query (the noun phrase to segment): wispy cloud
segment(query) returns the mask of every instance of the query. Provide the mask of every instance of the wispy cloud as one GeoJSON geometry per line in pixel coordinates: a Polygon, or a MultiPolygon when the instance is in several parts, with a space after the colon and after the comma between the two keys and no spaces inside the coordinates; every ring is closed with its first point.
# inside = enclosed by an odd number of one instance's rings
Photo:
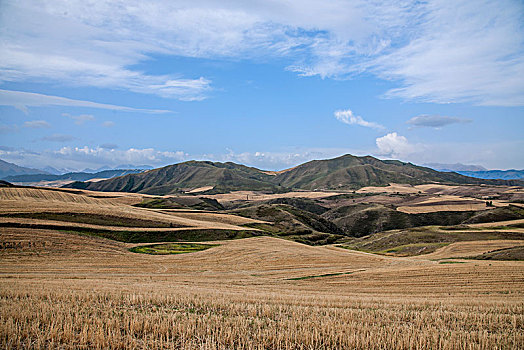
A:
{"type": "Polygon", "coordinates": [[[406,123],[411,125],[415,127],[425,127],[440,128],[452,124],[469,123],[473,121],[470,119],[466,119],[462,118],[445,116],[435,115],[419,115],[421,116],[416,116],[407,121],[406,123]]]}
{"type": "Polygon", "coordinates": [[[349,108],[345,110],[339,110],[334,113],[336,119],[346,124],[353,125],[359,125],[365,127],[381,130],[386,128],[378,123],[373,122],[369,122],[365,120],[360,116],[355,116],[349,108]]]}
{"type": "Polygon", "coordinates": [[[158,114],[159,113],[169,113],[170,111],[165,110],[145,109],[141,109],[129,107],[107,104],[93,102],[89,101],[72,99],[56,96],[28,92],[5,90],[0,89],[0,105],[14,107],[28,113],[28,107],[57,106],[82,107],[131,112],[138,112],[158,114]]]}
{"type": "Polygon", "coordinates": [[[58,134],[52,134],[54,135],[46,136],[41,138],[42,141],[53,142],[57,142],[62,143],[72,141],[76,138],[70,135],[58,134]]]}
{"type": "Polygon", "coordinates": [[[28,121],[24,122],[24,127],[28,128],[32,128],[36,129],[41,128],[47,128],[51,127],[51,124],[44,120],[36,120],[32,121],[28,121]]]}
{"type": "Polygon", "coordinates": [[[104,143],[106,144],[102,144],[101,143],[100,148],[105,149],[111,150],[119,148],[118,147],[118,145],[111,143],[104,143]]]}
{"type": "Polygon", "coordinates": [[[105,121],[102,123],[102,127],[103,126],[107,128],[110,128],[115,126],[116,124],[112,121],[105,121]]]}
{"type": "Polygon", "coordinates": [[[439,103],[468,102],[480,105],[509,106],[524,106],[524,58],[524,2],[508,0],[494,1],[485,0],[464,2],[456,1],[437,0],[422,4],[422,14],[418,23],[411,29],[417,29],[406,43],[383,55],[377,56],[369,65],[379,76],[399,82],[400,87],[389,90],[386,96],[439,103]]]}
{"type": "Polygon", "coordinates": [[[62,113],[62,116],[75,120],[75,124],[79,125],[83,125],[86,122],[95,120],[95,117],[92,115],[85,114],[79,115],[72,115],[68,113],[62,113]]]}
{"type": "Polygon", "coordinates": [[[200,100],[207,97],[212,88],[210,79],[199,75],[189,77],[180,75],[175,66],[169,74],[153,75],[135,67],[159,55],[196,58],[253,59],[287,58],[288,69],[303,75],[342,79],[366,72],[394,81],[399,87],[389,91],[388,96],[442,103],[465,101],[483,105],[524,105],[524,57],[523,2],[514,0],[483,0],[466,2],[441,0],[426,2],[411,0],[370,1],[350,0],[284,2],[252,1],[219,2],[204,0],[156,1],[152,3],[132,0],[121,3],[107,0],[92,2],[58,0],[44,6],[37,0],[20,3],[4,0],[0,17],[0,30],[2,37],[0,48],[0,81],[57,81],[63,84],[119,89],[185,100],[200,100]]]}

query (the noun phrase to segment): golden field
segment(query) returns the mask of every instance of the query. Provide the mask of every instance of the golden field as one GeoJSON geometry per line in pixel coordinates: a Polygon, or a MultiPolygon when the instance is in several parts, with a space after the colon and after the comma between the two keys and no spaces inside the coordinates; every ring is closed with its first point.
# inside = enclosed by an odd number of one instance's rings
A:
{"type": "MultiPolygon", "coordinates": [[[[2,348],[25,348],[80,349],[84,348],[209,349],[514,349],[524,348],[524,261],[479,261],[458,258],[501,248],[520,245],[520,241],[481,241],[452,243],[427,256],[407,257],[386,256],[349,250],[333,246],[310,246],[273,237],[259,237],[211,242],[218,245],[196,253],[172,255],[151,255],[132,253],[128,249],[136,245],[51,229],[0,227],[0,343],[2,348]]],[[[46,202],[50,211],[101,213],[124,217],[217,227],[234,226],[245,219],[225,214],[166,212],[130,207],[128,197],[116,198],[72,197],[29,200],[27,192],[23,201],[13,195],[0,197],[1,213],[44,210],[46,202]]]]}

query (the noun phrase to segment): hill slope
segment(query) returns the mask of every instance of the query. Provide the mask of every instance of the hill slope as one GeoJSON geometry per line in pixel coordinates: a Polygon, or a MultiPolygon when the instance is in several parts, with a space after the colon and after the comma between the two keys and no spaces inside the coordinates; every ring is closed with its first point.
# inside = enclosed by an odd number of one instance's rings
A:
{"type": "Polygon", "coordinates": [[[279,187],[270,182],[272,177],[257,169],[233,163],[221,163],[190,161],[152,170],[138,174],[133,174],[94,183],[76,184],[67,185],[70,187],[80,187],[91,190],[104,191],[115,191],[136,192],[160,195],[171,194],[190,189],[208,186],[212,186],[218,191],[242,190],[243,189],[277,191],[279,187]]]}
{"type": "Polygon", "coordinates": [[[311,161],[279,174],[275,176],[274,181],[285,187],[298,188],[311,190],[322,189],[353,190],[366,186],[382,186],[391,183],[398,183],[416,185],[431,182],[438,182],[456,184],[473,184],[488,183],[494,185],[508,185],[508,182],[493,180],[489,181],[463,176],[459,174],[450,172],[439,172],[432,169],[394,160],[380,160],[370,156],[360,157],[345,155],[332,159],[311,161]]]}
{"type": "Polygon", "coordinates": [[[444,173],[411,164],[393,160],[383,161],[369,156],[363,157],[346,155],[333,159],[311,161],[286,171],[272,173],[230,162],[226,163],[203,161],[193,161],[172,165],[138,174],[133,174],[94,183],[74,183],[66,186],[101,191],[120,191],[145,193],[159,195],[171,194],[186,190],[212,185],[214,193],[236,190],[253,190],[279,192],[287,189],[324,190],[352,190],[367,186],[384,186],[392,182],[416,185],[432,182],[455,184],[523,185],[521,181],[488,180],[472,178],[453,173],[444,173]]]}

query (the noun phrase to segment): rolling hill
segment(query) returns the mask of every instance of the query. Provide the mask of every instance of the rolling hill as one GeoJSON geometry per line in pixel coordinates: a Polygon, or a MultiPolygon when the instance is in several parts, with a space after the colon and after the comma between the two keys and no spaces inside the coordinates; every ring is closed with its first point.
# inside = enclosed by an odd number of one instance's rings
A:
{"type": "Polygon", "coordinates": [[[315,190],[354,190],[366,186],[385,186],[391,183],[400,183],[414,185],[435,182],[450,184],[523,185],[522,181],[489,180],[473,178],[454,173],[439,172],[431,169],[395,160],[380,160],[370,156],[360,157],[345,155],[337,158],[326,160],[314,160],[282,172],[269,172],[229,162],[224,163],[205,161],[191,161],[168,166],[136,174],[131,174],[95,183],[87,182],[79,182],[67,185],[66,187],[79,188],[98,191],[133,192],[161,195],[171,194],[211,185],[214,193],[226,192],[234,190],[249,190],[279,192],[292,189],[315,190]]]}

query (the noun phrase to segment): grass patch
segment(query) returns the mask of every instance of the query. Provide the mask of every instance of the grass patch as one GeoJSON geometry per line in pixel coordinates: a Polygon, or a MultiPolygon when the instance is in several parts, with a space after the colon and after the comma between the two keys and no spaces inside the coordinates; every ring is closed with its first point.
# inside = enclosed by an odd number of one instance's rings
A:
{"type": "Polygon", "coordinates": [[[302,280],[316,278],[329,277],[334,276],[345,275],[349,275],[357,272],[364,271],[366,270],[356,270],[358,271],[345,272],[335,273],[331,273],[319,275],[304,276],[300,277],[291,278],[285,279],[288,280],[302,280]]]}
{"type": "Polygon", "coordinates": [[[225,240],[246,238],[263,235],[260,231],[244,230],[206,229],[188,229],[182,230],[152,231],[132,231],[122,230],[122,231],[98,229],[85,227],[75,227],[51,224],[36,224],[14,223],[0,223],[0,227],[8,227],[34,229],[44,229],[61,231],[61,232],[85,235],[105,238],[128,243],[143,243],[166,242],[203,241],[225,240]]]}
{"type": "Polygon", "coordinates": [[[37,219],[46,220],[78,223],[109,226],[124,227],[158,228],[182,228],[188,226],[173,223],[126,217],[122,217],[111,215],[84,213],[55,213],[37,212],[35,213],[16,213],[1,215],[2,217],[23,218],[37,219]]]}
{"type": "Polygon", "coordinates": [[[462,264],[466,262],[458,261],[439,261],[439,264],[462,264]]]}
{"type": "Polygon", "coordinates": [[[190,243],[168,243],[166,244],[158,244],[134,247],[129,249],[129,251],[136,253],[148,254],[153,255],[165,255],[178,254],[191,253],[200,251],[205,250],[217,246],[217,245],[206,244],[190,243]]]}

